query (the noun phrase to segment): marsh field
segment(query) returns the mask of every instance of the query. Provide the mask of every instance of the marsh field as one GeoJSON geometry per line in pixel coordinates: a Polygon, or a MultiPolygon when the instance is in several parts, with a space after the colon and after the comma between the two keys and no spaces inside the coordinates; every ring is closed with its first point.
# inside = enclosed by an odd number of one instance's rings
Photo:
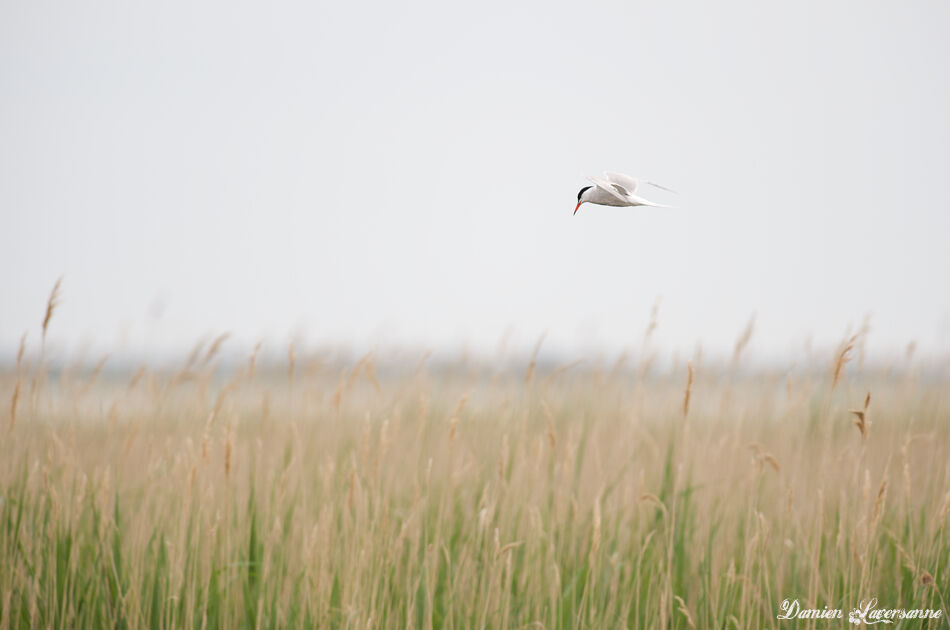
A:
{"type": "MultiPolygon", "coordinates": [[[[860,360],[860,339],[781,370],[745,367],[738,344],[732,363],[654,362],[651,355],[547,365],[529,357],[497,367],[486,361],[384,360],[373,355],[343,359],[286,348],[276,356],[223,361],[214,342],[199,347],[176,368],[119,370],[107,364],[57,367],[29,348],[9,360],[0,380],[4,404],[0,466],[0,628],[709,628],[848,627],[848,611],[876,597],[879,608],[945,609],[950,588],[950,411],[946,368],[905,355],[885,365],[860,360]],[[776,620],[786,598],[808,608],[845,610],[842,620],[776,620]]],[[[897,621],[896,627],[948,627],[945,618],[897,621]]]]}

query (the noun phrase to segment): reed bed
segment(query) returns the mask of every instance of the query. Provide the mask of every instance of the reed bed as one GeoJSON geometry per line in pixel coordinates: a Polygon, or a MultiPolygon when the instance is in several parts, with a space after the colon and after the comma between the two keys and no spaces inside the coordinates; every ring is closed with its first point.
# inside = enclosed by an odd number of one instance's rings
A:
{"type": "MultiPolygon", "coordinates": [[[[735,628],[848,626],[846,611],[873,597],[889,607],[941,609],[950,589],[950,412],[946,379],[914,369],[874,370],[848,364],[853,342],[843,344],[820,370],[746,371],[739,369],[741,346],[729,367],[703,366],[701,360],[667,368],[586,363],[551,367],[533,358],[518,370],[498,370],[468,362],[381,369],[371,355],[348,363],[324,361],[292,348],[278,361],[222,362],[217,355],[223,336],[176,371],[49,370],[41,357],[23,357],[0,378],[0,394],[8,403],[0,466],[0,628],[735,628]],[[845,609],[844,620],[777,621],[783,599],[799,599],[803,607],[845,609]]],[[[946,627],[943,619],[897,627],[946,627]]]]}

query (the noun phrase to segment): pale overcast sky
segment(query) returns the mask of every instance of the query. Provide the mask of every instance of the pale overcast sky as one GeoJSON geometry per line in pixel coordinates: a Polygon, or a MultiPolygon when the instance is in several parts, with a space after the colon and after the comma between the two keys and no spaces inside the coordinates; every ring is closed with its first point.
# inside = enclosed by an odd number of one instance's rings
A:
{"type": "Polygon", "coordinates": [[[871,315],[871,348],[888,352],[916,340],[921,353],[950,351],[950,186],[950,2],[630,2],[624,3],[480,2],[15,2],[0,1],[0,348],[11,353],[24,330],[36,342],[45,301],[56,277],[65,274],[63,301],[49,335],[63,347],[123,348],[132,352],[187,349],[199,336],[231,330],[239,344],[263,337],[283,345],[293,334],[311,343],[494,348],[505,333],[527,344],[547,330],[546,348],[613,351],[639,341],[657,295],[663,295],[656,341],[669,351],[728,350],[753,312],[757,322],[751,350],[762,355],[795,356],[807,338],[828,344],[871,315]],[[584,207],[571,216],[584,175],[613,169],[652,179],[681,192],[649,191],[649,198],[680,206],[674,210],[584,207]]]}

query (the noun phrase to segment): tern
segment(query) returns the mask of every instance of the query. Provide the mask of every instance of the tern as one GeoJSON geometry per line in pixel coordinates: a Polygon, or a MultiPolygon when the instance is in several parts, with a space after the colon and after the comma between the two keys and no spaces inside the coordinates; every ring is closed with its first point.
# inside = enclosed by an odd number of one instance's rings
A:
{"type": "Polygon", "coordinates": [[[638,179],[624,174],[609,172],[605,172],[603,178],[589,176],[586,178],[595,185],[582,188],[577,194],[577,204],[574,211],[575,216],[580,207],[584,202],[600,205],[621,207],[636,206],[645,206],[665,208],[671,208],[671,206],[655,203],[638,196],[635,193],[639,184],[644,183],[669,192],[675,192],[668,188],[652,182],[638,179]]]}

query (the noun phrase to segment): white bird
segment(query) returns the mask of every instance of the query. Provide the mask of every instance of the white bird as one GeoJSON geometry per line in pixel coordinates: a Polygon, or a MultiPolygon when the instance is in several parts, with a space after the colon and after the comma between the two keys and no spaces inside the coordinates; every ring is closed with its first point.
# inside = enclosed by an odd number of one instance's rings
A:
{"type": "Polygon", "coordinates": [[[586,186],[579,191],[577,197],[577,204],[574,211],[574,215],[584,202],[601,205],[621,207],[634,206],[646,206],[666,208],[673,207],[652,202],[636,195],[636,190],[640,183],[644,183],[669,192],[675,192],[668,188],[652,182],[638,179],[624,174],[609,172],[605,172],[603,179],[590,176],[586,177],[595,186],[586,186]]]}

